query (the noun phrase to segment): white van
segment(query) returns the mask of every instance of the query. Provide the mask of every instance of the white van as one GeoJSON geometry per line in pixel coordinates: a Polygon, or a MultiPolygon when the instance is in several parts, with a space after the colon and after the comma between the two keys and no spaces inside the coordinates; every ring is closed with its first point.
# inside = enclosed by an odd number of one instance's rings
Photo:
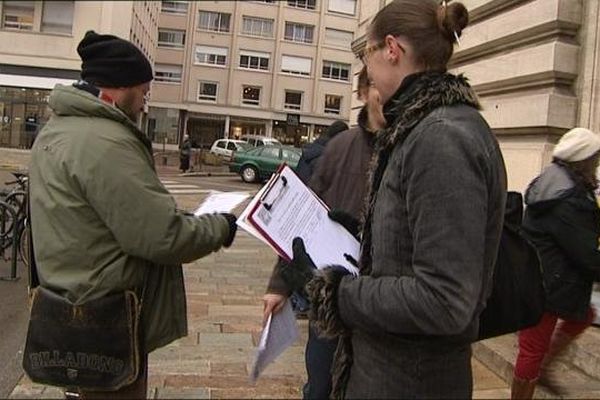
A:
{"type": "Polygon", "coordinates": [[[233,153],[237,151],[243,151],[247,150],[252,147],[246,142],[242,140],[226,139],[218,139],[211,145],[210,153],[217,155],[229,160],[233,157],[233,153]]]}
{"type": "Polygon", "coordinates": [[[240,139],[255,147],[265,146],[282,145],[277,139],[269,137],[258,135],[243,135],[240,139]]]}

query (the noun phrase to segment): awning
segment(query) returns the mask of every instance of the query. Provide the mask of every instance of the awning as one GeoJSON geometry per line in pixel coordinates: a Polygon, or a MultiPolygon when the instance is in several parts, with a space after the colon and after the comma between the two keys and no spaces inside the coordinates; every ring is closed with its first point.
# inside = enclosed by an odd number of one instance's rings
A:
{"type": "Polygon", "coordinates": [[[70,85],[76,81],[74,80],[56,78],[42,77],[32,76],[18,75],[0,74],[0,86],[4,86],[24,88],[47,89],[53,89],[56,84],[70,85]]]}

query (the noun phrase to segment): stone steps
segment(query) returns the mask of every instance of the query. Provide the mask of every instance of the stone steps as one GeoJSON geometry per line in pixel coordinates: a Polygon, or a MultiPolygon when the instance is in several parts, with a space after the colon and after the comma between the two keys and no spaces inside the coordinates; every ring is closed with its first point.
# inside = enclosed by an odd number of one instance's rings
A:
{"type": "MultiPolygon", "coordinates": [[[[562,398],[600,398],[600,329],[592,326],[572,344],[564,358],[559,364],[564,385],[567,391],[562,398]]],[[[496,373],[507,382],[511,382],[518,349],[516,334],[511,334],[475,343],[473,347],[474,357],[496,373]]],[[[537,386],[535,396],[537,398],[557,398],[557,396],[547,391],[543,387],[537,386]]]]}

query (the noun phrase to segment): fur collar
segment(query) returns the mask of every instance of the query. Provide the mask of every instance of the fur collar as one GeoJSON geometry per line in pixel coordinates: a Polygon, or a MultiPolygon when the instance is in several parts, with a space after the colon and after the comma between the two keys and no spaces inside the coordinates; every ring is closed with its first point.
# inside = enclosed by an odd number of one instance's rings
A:
{"type": "Polygon", "coordinates": [[[410,82],[407,86],[402,85],[384,107],[384,113],[387,120],[392,122],[378,134],[378,149],[393,147],[428,114],[438,107],[461,104],[465,104],[481,110],[477,96],[468,83],[466,78],[461,75],[457,76],[447,73],[428,72],[415,74],[404,79],[410,82]]]}

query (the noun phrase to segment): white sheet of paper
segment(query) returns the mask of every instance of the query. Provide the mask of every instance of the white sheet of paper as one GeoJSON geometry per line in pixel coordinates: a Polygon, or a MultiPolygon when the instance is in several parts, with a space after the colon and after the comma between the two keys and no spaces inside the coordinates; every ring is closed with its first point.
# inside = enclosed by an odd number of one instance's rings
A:
{"type": "Polygon", "coordinates": [[[272,362],[299,338],[299,331],[295,317],[290,302],[287,300],[285,306],[277,314],[269,316],[262,333],[259,343],[254,363],[250,375],[250,380],[254,383],[267,366],[272,362]]]}
{"type": "MultiPolygon", "coordinates": [[[[261,228],[282,250],[280,255],[290,260],[293,256],[292,243],[294,238],[299,237],[303,239],[306,250],[315,264],[319,269],[332,265],[341,265],[354,275],[358,275],[358,269],[345,258],[344,254],[348,254],[358,261],[360,250],[360,244],[345,228],[328,217],[328,209],[318,198],[299,178],[290,168],[286,167],[281,172],[279,177],[271,187],[254,214],[254,220],[249,223],[261,228]],[[269,211],[265,205],[271,206],[269,211]]],[[[256,204],[260,191],[252,202],[256,204]]]]}
{"type": "Polygon", "coordinates": [[[201,203],[199,207],[195,210],[194,215],[198,216],[204,214],[223,212],[230,212],[250,196],[249,192],[227,192],[211,191],[207,198],[201,203]]]}

